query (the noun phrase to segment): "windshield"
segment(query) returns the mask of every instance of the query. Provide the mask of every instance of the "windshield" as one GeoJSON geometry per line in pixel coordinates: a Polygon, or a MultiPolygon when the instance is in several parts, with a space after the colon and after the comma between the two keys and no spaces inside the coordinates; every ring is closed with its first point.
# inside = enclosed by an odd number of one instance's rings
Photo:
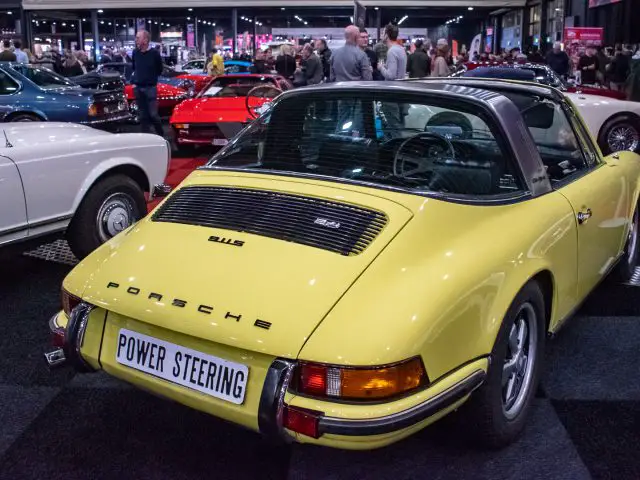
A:
{"type": "Polygon", "coordinates": [[[523,189],[512,155],[505,153],[505,143],[491,117],[473,109],[468,104],[450,105],[422,96],[403,96],[391,91],[370,93],[337,91],[330,93],[305,93],[283,98],[214,157],[208,165],[213,167],[248,168],[271,172],[292,172],[362,182],[379,186],[396,187],[412,191],[425,191],[459,195],[510,195],[523,189]]]}
{"type": "Polygon", "coordinates": [[[202,96],[209,97],[229,97],[246,96],[249,91],[259,85],[276,85],[271,77],[234,77],[224,76],[215,79],[203,93],[202,96]]]}
{"type": "Polygon", "coordinates": [[[13,68],[38,86],[45,89],[65,87],[77,87],[77,85],[69,80],[45,68],[22,65],[14,65],[13,68]]]}

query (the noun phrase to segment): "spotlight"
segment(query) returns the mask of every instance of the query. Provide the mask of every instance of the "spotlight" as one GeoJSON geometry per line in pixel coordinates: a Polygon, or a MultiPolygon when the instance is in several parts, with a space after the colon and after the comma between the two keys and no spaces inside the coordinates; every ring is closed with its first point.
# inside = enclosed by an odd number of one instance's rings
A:
{"type": "Polygon", "coordinates": [[[102,14],[103,12],[102,8],[101,10],[100,8],[98,11],[99,14],[102,14]]]}
{"type": "Polygon", "coordinates": [[[469,12],[470,11],[473,11],[474,9],[474,7],[470,7],[472,6],[468,7],[469,12]]]}
{"type": "Polygon", "coordinates": [[[188,8],[188,11],[191,12],[193,11],[193,8],[188,8]]]}

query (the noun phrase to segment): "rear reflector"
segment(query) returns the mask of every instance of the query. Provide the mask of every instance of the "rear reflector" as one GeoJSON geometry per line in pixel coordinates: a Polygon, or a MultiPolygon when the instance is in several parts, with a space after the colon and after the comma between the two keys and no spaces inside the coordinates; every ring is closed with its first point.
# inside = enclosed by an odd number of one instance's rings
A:
{"type": "Polygon", "coordinates": [[[322,412],[298,408],[287,405],[285,405],[283,412],[283,426],[291,431],[305,435],[316,439],[320,437],[318,426],[319,424],[319,419],[322,415],[322,412]]]}

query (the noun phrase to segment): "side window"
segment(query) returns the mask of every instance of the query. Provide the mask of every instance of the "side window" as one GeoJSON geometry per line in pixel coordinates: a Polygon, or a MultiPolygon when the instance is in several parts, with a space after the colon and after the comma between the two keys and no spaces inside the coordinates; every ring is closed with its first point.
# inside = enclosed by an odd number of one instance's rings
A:
{"type": "Polygon", "coordinates": [[[567,105],[568,116],[571,118],[571,122],[576,132],[577,132],[579,141],[584,152],[587,163],[590,168],[594,167],[600,163],[600,158],[598,154],[598,150],[593,141],[591,135],[585,127],[581,120],[576,115],[572,108],[567,105]]]}
{"type": "Polygon", "coordinates": [[[5,73],[0,70],[0,95],[10,95],[18,91],[19,85],[5,73]]]}
{"type": "Polygon", "coordinates": [[[535,102],[521,111],[526,124],[535,142],[548,176],[552,184],[566,181],[571,178],[582,175],[588,168],[583,152],[581,141],[576,135],[569,118],[560,104],[548,101],[535,102]]]}

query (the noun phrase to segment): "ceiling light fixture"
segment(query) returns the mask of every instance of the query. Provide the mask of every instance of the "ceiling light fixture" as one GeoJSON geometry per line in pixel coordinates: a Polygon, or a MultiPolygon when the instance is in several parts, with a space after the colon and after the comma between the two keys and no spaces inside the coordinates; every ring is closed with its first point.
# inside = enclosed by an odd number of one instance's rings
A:
{"type": "Polygon", "coordinates": [[[474,9],[475,8],[471,6],[469,7],[468,8],[469,11],[473,11],[474,9]]]}
{"type": "Polygon", "coordinates": [[[98,12],[99,14],[103,13],[103,10],[99,9],[98,12]]]}
{"type": "Polygon", "coordinates": [[[408,19],[408,15],[404,15],[406,16],[402,17],[398,23],[398,25],[401,25],[404,21],[408,19]]]}
{"type": "Polygon", "coordinates": [[[191,12],[193,11],[193,8],[188,8],[188,11],[191,12]]]}

